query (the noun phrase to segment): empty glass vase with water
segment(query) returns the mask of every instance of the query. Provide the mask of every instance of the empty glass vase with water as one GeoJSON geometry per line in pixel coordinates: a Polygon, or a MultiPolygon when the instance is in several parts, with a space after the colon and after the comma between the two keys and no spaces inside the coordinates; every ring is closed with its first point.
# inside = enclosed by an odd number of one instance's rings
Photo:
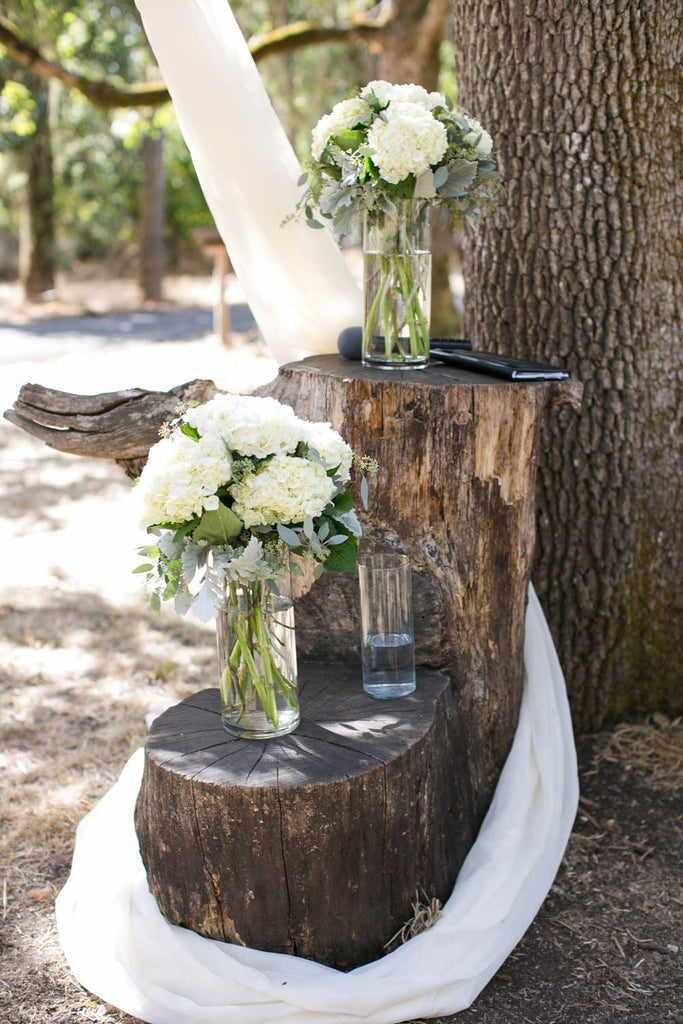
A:
{"type": "Polygon", "coordinates": [[[412,601],[411,572],[409,560],[406,555],[391,553],[360,555],[358,562],[361,600],[361,612],[363,688],[370,696],[381,699],[390,699],[405,696],[414,691],[416,684],[412,601]]]}

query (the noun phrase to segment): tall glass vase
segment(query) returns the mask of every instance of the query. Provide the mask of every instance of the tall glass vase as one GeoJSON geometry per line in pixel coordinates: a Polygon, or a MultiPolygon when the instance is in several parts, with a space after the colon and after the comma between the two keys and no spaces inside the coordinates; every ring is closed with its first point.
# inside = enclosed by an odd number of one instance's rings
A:
{"type": "Polygon", "coordinates": [[[266,739],[284,735],[295,730],[299,722],[299,709],[294,614],[291,592],[291,575],[287,564],[271,586],[264,580],[240,587],[232,582],[226,586],[224,607],[216,617],[217,640],[223,725],[230,734],[239,738],[266,739]]]}
{"type": "Polygon", "coordinates": [[[362,351],[363,364],[388,369],[426,368],[429,359],[430,309],[431,288],[430,205],[427,199],[406,199],[396,201],[396,216],[376,212],[366,212],[364,226],[364,325],[362,351]]]}

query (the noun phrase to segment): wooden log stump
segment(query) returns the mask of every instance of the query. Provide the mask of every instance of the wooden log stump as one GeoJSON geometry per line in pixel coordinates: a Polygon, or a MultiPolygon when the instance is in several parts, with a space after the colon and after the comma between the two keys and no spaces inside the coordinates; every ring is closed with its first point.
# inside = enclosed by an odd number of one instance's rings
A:
{"type": "Polygon", "coordinates": [[[302,722],[295,734],[268,741],[235,740],[222,728],[218,689],[204,690],[164,713],[153,725],[145,749],[145,770],[136,812],[136,826],[151,890],[168,919],[206,936],[271,951],[300,955],[342,970],[382,957],[386,945],[411,915],[416,892],[446,901],[469,843],[459,815],[458,781],[454,773],[456,698],[445,674],[421,674],[415,694],[395,701],[376,701],[362,693],[360,673],[347,664],[311,662],[302,665],[302,722]]]}
{"type": "MultiPolygon", "coordinates": [[[[574,382],[508,382],[434,363],[422,371],[387,371],[369,368],[328,354],[281,366],[277,380],[259,390],[291,405],[306,419],[331,421],[356,450],[378,458],[381,472],[370,487],[370,513],[364,517],[365,543],[379,542],[406,553],[412,561],[418,663],[448,671],[457,694],[459,715],[456,770],[462,817],[470,843],[474,841],[514,735],[522,691],[524,616],[535,541],[534,491],[543,410],[554,404],[580,405],[581,385],[574,382]]],[[[296,604],[298,649],[319,657],[357,657],[360,626],[357,579],[326,575],[296,604]]]]}
{"type": "MultiPolygon", "coordinates": [[[[464,840],[461,858],[475,839],[515,732],[522,689],[524,616],[535,541],[534,494],[542,417],[550,405],[580,406],[582,386],[579,382],[506,382],[437,364],[423,371],[391,372],[369,369],[328,354],[282,367],[276,380],[258,391],[289,403],[304,418],[331,421],[357,451],[376,456],[382,469],[371,489],[371,511],[365,522],[366,542],[387,544],[408,554],[413,562],[417,664],[447,670],[457,702],[458,716],[450,716],[454,813],[464,840]]],[[[196,381],[168,393],[124,392],[100,396],[73,396],[26,384],[7,419],[60,450],[117,459],[131,476],[138,475],[156,431],[179,397],[207,400],[216,389],[211,382],[196,381]]],[[[358,657],[359,615],[357,579],[325,575],[297,601],[297,640],[300,653],[337,659],[358,657]]]]}

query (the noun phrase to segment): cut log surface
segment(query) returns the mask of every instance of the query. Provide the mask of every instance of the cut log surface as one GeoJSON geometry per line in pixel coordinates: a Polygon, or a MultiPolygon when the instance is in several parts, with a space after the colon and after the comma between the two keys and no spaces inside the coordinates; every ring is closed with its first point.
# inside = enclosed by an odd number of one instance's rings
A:
{"type": "Polygon", "coordinates": [[[154,724],[146,745],[144,775],[136,813],[136,827],[152,893],[169,920],[210,937],[277,952],[291,953],[345,970],[383,956],[391,939],[411,915],[415,895],[447,899],[469,844],[461,818],[454,756],[456,699],[445,674],[422,673],[415,694],[395,701],[376,701],[362,693],[360,672],[349,665],[308,662],[301,667],[302,721],[295,734],[269,741],[233,740],[222,727],[218,689],[204,690],[164,713],[154,724]]]}

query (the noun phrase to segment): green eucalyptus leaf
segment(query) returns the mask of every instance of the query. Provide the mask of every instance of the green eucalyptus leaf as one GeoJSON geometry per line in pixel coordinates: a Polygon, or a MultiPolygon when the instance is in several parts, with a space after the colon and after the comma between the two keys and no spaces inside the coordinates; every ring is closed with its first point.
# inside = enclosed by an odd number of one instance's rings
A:
{"type": "Polygon", "coordinates": [[[315,219],[311,218],[307,218],[305,224],[310,228],[317,229],[321,229],[325,226],[319,221],[315,219]]]}
{"type": "Polygon", "coordinates": [[[282,524],[277,524],[277,531],[280,537],[289,547],[294,548],[301,547],[302,543],[301,539],[295,531],[282,524]]]}
{"type": "Polygon", "coordinates": [[[308,173],[304,171],[299,177],[297,181],[297,186],[301,187],[307,183],[308,179],[308,173]]]}
{"type": "Polygon", "coordinates": [[[330,526],[329,522],[325,520],[320,527],[317,534],[320,542],[324,542],[328,536],[330,532],[330,526]]]}
{"type": "Polygon", "coordinates": [[[360,491],[361,498],[365,511],[368,511],[369,507],[369,489],[367,479],[364,475],[361,480],[360,491]]]}
{"type": "Polygon", "coordinates": [[[144,556],[155,559],[159,557],[160,550],[158,546],[148,546],[137,549],[139,553],[144,556]]]}
{"type": "Polygon", "coordinates": [[[447,166],[441,166],[434,171],[433,178],[434,186],[438,189],[445,183],[449,175],[449,170],[447,166]]]}
{"type": "Polygon", "coordinates": [[[153,569],[153,565],[150,563],[144,563],[135,568],[135,569],[131,571],[135,574],[140,573],[144,573],[148,572],[153,569]]]}

